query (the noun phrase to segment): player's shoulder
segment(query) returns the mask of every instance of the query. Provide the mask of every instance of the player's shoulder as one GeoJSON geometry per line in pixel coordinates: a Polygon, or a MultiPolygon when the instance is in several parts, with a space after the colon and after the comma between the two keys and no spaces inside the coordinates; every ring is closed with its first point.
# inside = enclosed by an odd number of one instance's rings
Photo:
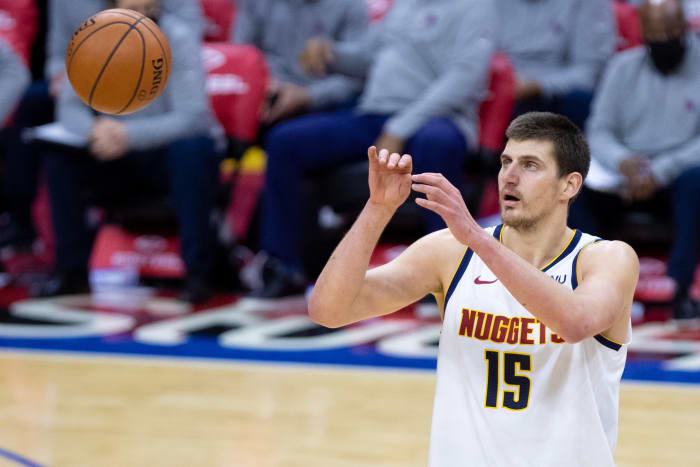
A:
{"type": "Polygon", "coordinates": [[[419,240],[423,245],[434,249],[438,252],[449,253],[453,251],[464,251],[467,247],[456,239],[449,229],[445,228],[426,235],[419,240]]]}
{"type": "Polygon", "coordinates": [[[637,274],[639,269],[639,261],[638,256],[634,249],[628,244],[622,241],[616,240],[599,240],[587,246],[581,250],[579,261],[579,266],[581,269],[594,270],[601,270],[614,268],[616,270],[637,274]]]}

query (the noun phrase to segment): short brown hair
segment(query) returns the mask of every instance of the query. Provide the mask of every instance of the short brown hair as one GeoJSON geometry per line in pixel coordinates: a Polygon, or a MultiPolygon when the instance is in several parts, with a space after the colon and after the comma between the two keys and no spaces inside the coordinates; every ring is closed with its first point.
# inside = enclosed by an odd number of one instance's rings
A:
{"type": "Polygon", "coordinates": [[[530,112],[519,116],[512,121],[506,131],[507,138],[514,140],[535,140],[552,142],[554,149],[554,156],[557,163],[559,178],[574,172],[579,172],[585,181],[590,165],[590,150],[582,131],[572,122],[564,116],[547,112],[530,112]]]}

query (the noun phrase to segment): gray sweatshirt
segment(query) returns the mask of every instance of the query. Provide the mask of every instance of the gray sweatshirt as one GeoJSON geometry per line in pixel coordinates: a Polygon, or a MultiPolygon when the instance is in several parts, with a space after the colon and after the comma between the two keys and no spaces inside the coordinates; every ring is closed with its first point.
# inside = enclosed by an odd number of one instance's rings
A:
{"type": "MultiPolygon", "coordinates": [[[[177,17],[169,14],[163,14],[158,25],[169,40],[172,56],[172,69],[166,87],[160,96],[144,109],[129,115],[113,117],[122,120],[127,126],[129,149],[142,150],[155,148],[189,136],[204,135],[220,138],[223,132],[209,110],[208,99],[205,93],[205,74],[201,56],[201,41],[196,31],[177,17]]],[[[94,121],[94,112],[81,101],[70,86],[64,86],[57,104],[57,118],[68,130],[81,136],[88,136],[94,121]]]]}
{"type": "Polygon", "coordinates": [[[679,70],[667,77],[658,72],[651,61],[646,48],[640,47],[623,52],[615,56],[608,65],[593,104],[592,113],[588,123],[587,133],[593,156],[610,170],[617,171],[619,163],[623,158],[637,156],[650,158],[653,176],[663,185],[670,183],[683,171],[689,167],[700,166],[700,44],[692,34],[687,34],[688,48],[684,62],[679,70]]]}
{"type": "Polygon", "coordinates": [[[29,84],[30,80],[30,75],[29,71],[20,58],[6,41],[0,37],[0,128],[1,128],[23,95],[26,88],[29,84]]]}
{"type": "Polygon", "coordinates": [[[335,40],[355,40],[363,35],[367,27],[368,19],[363,0],[239,0],[237,4],[236,23],[232,31],[232,42],[240,44],[253,44],[265,54],[271,76],[281,81],[288,82],[307,87],[314,110],[344,102],[362,90],[362,80],[339,75],[333,75],[322,78],[314,78],[305,73],[300,64],[299,56],[310,38],[320,36],[335,40]]]}
{"type": "MultiPolygon", "coordinates": [[[[48,25],[46,50],[47,58],[45,69],[45,75],[47,79],[57,73],[62,73],[65,68],[65,51],[72,35],[79,25],[89,17],[100,11],[110,7],[107,0],[49,0],[48,9],[48,25]]],[[[201,9],[197,0],[162,0],[164,11],[175,14],[196,30],[200,35],[203,28],[203,22],[201,9]]]]}
{"type": "Polygon", "coordinates": [[[616,39],[616,25],[611,0],[495,0],[499,10],[500,26],[500,48],[508,54],[518,75],[524,79],[537,81],[541,86],[545,95],[563,94],[575,89],[592,91],[606,62],[614,54],[616,39]]]}
{"type": "Polygon", "coordinates": [[[385,130],[405,139],[409,138],[432,117],[441,116],[450,118],[461,131],[472,148],[478,144],[478,107],[486,94],[490,58],[494,50],[497,24],[493,2],[481,0],[397,0],[382,24],[374,24],[362,41],[339,43],[334,46],[334,69],[346,73],[368,72],[367,82],[361,99],[360,110],[367,113],[392,114],[386,125],[385,130]]]}

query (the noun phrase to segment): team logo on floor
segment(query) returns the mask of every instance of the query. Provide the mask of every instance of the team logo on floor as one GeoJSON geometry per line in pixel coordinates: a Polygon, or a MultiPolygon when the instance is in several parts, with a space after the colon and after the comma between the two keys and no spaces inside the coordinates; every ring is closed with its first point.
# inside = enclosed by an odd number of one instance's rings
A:
{"type": "MultiPolygon", "coordinates": [[[[207,308],[194,309],[172,298],[154,296],[138,287],[131,293],[73,296],[48,299],[27,299],[16,301],[0,313],[0,346],[8,348],[37,349],[59,351],[241,360],[251,360],[430,369],[435,368],[441,324],[438,316],[408,308],[388,317],[375,319],[338,329],[329,329],[316,325],[306,315],[303,299],[281,301],[223,298],[207,308]]],[[[635,325],[624,378],[630,379],[700,383],[700,329],[681,329],[669,321],[647,321],[635,325]]]]}

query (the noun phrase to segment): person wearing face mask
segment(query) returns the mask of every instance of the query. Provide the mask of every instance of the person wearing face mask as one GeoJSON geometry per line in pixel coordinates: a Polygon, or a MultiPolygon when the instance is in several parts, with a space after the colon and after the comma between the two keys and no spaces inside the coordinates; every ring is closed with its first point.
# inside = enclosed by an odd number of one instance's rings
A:
{"type": "Polygon", "coordinates": [[[688,29],[681,0],[646,0],[639,8],[645,47],[628,50],[615,56],[608,66],[593,105],[592,113],[587,130],[593,156],[602,167],[616,173],[618,182],[606,187],[584,188],[580,198],[571,208],[571,225],[599,234],[603,233],[603,227],[612,228],[623,210],[632,208],[636,210],[671,209],[673,216],[674,236],[667,273],[676,284],[673,302],[674,317],[682,324],[698,316],[698,304],[688,296],[700,255],[700,97],[700,43],[688,29]]]}

